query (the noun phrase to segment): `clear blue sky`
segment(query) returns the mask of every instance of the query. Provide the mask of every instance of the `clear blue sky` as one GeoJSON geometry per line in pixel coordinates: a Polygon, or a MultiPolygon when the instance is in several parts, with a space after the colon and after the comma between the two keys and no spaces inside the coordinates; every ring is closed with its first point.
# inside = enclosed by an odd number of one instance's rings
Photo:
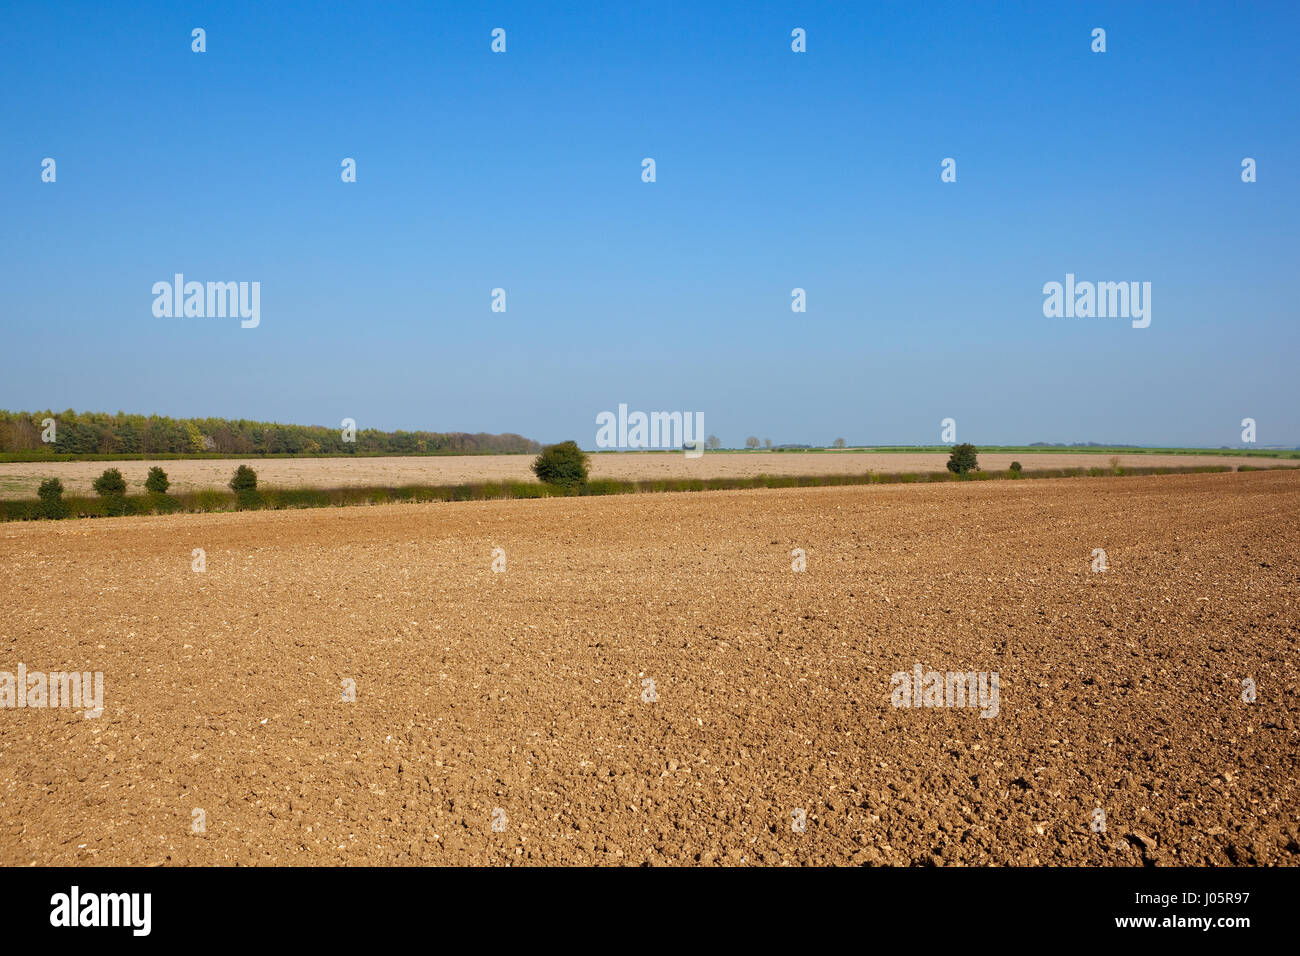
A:
{"type": "Polygon", "coordinates": [[[751,433],[777,442],[938,443],[941,418],[956,417],[959,441],[1093,441],[1214,446],[1239,442],[1241,418],[1256,418],[1259,444],[1300,444],[1297,214],[1300,195],[1300,10],[1295,3],[473,4],[146,4],[9,4],[0,33],[0,195],[5,324],[0,406],[256,418],[332,426],[348,415],[364,427],[507,432],[594,445],[596,413],[608,409],[703,411],[706,429],[734,446],[751,433]],[[154,318],[151,286],[179,272],[194,280],[261,282],[261,327],[242,330],[237,319],[154,318]],[[1042,286],[1069,273],[1083,280],[1152,282],[1152,321],[1044,318],[1042,286]],[[791,288],[807,289],[808,313],[790,312],[791,288]],[[358,183],[340,182],[342,158],[357,159],[358,183]],[[942,158],[957,159],[957,183],[940,183],[942,158]],[[492,28],[507,29],[507,53],[489,51],[492,28]],[[207,53],[191,53],[191,28],[207,30],[207,53]],[[808,53],[790,52],[792,28],[806,29],[808,53]],[[506,288],[508,312],[490,312],[492,288],[506,288]],[[1107,53],[1090,51],[1092,28],[1107,29],[1107,53]],[[57,183],[41,183],[41,160],[57,160],[57,183]],[[657,183],[640,181],[644,156],[657,160],[657,183]],[[1242,183],[1240,162],[1257,159],[1258,182],[1242,183]]]}

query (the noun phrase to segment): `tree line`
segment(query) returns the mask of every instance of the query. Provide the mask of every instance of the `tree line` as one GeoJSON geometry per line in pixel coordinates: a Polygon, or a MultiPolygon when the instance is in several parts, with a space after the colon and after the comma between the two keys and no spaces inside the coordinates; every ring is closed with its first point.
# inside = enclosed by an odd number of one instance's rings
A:
{"type": "Polygon", "coordinates": [[[344,429],[221,418],[172,418],[167,416],[73,411],[0,411],[0,453],[47,452],[56,455],[341,455],[530,454],[540,451],[540,444],[514,433],[503,434],[356,429],[353,441],[346,441],[344,429]]]}

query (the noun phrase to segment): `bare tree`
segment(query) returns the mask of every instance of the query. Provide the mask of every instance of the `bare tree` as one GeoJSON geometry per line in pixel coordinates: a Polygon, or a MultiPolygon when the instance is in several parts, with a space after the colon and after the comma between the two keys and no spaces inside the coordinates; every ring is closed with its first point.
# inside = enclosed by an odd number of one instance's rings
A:
{"type": "Polygon", "coordinates": [[[760,445],[760,440],[755,436],[748,436],[745,441],[745,445],[747,449],[757,449],[760,445]]]}
{"type": "Polygon", "coordinates": [[[721,446],[721,442],[718,436],[712,434],[707,437],[705,444],[707,449],[713,450],[717,449],[721,446]]]}
{"type": "Polygon", "coordinates": [[[764,441],[765,448],[770,450],[772,447],[772,442],[770,438],[765,438],[764,441]]]}
{"type": "Polygon", "coordinates": [[[835,439],[834,438],[833,447],[837,449],[842,449],[846,447],[846,443],[844,438],[840,437],[835,439]]]}

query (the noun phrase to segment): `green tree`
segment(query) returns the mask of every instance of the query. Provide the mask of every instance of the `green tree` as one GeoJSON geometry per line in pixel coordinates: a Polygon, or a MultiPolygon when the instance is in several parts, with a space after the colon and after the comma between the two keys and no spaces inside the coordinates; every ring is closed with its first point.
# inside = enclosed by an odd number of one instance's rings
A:
{"type": "Polygon", "coordinates": [[[40,484],[37,494],[41,503],[40,510],[42,516],[54,519],[66,517],[66,504],[62,501],[63,487],[61,481],[57,478],[50,478],[45,480],[40,484]]]}
{"type": "Polygon", "coordinates": [[[197,425],[192,422],[187,422],[185,426],[190,447],[188,450],[194,453],[200,453],[205,452],[206,448],[203,436],[197,425]]]}
{"type": "Polygon", "coordinates": [[[248,491],[255,491],[257,486],[257,479],[256,472],[247,465],[239,465],[228,486],[237,494],[248,491]]]}
{"type": "Polygon", "coordinates": [[[118,496],[124,495],[126,491],[126,483],[118,468],[106,469],[99,478],[95,479],[92,486],[96,493],[101,497],[118,496]]]}
{"type": "Polygon", "coordinates": [[[93,482],[92,486],[98,495],[104,499],[105,510],[108,515],[115,516],[126,514],[129,510],[125,496],[126,488],[126,482],[118,469],[114,468],[105,470],[101,476],[93,482]]]}
{"type": "Polygon", "coordinates": [[[165,472],[159,467],[155,466],[150,468],[145,483],[145,488],[150,492],[154,494],[165,494],[169,486],[169,480],[165,472]]]}
{"type": "Polygon", "coordinates": [[[136,425],[130,418],[119,412],[120,421],[114,425],[118,446],[117,450],[127,454],[137,454],[141,452],[142,444],[140,431],[136,425]]]}
{"type": "Polygon", "coordinates": [[[237,500],[237,507],[241,510],[252,510],[261,506],[261,498],[256,489],[257,485],[257,479],[255,471],[246,465],[239,465],[228,486],[235,492],[237,500]]]}
{"type": "Polygon", "coordinates": [[[953,446],[947,468],[951,472],[961,475],[973,470],[979,470],[976,447],[968,443],[964,443],[953,446]]]}
{"type": "Polygon", "coordinates": [[[588,480],[588,456],[577,446],[576,442],[570,440],[545,447],[534,462],[531,468],[541,482],[568,487],[582,485],[588,480]]]}

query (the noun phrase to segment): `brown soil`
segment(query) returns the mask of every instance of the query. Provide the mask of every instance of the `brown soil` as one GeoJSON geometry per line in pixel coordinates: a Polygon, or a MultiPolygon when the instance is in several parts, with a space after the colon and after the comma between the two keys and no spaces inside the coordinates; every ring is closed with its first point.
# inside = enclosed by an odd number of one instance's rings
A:
{"type": "Polygon", "coordinates": [[[9,524],[0,526],[0,669],[103,670],[106,712],[95,720],[71,710],[0,709],[0,864],[408,864],[412,863],[813,864],[1290,864],[1300,861],[1296,646],[1300,628],[1300,474],[1265,473],[626,496],[9,524]],[[890,675],[913,668],[999,672],[1000,712],[890,706],[890,675]],[[191,549],[206,549],[207,573],[191,571],[191,549]],[[1092,548],[1107,550],[1108,571],[1091,571],[1092,548]],[[206,811],[206,833],[191,834],[194,808],[206,811]],[[505,548],[506,573],[492,573],[493,548],[505,548]],[[1258,684],[1257,702],[1242,702],[1242,679],[1258,684]],[[806,550],[807,571],[791,571],[794,548],[806,550]],[[341,701],[343,680],[356,680],[356,701],[341,701]],[[1092,832],[1095,807],[1106,811],[1106,832],[1092,832]],[[806,811],[806,833],[791,829],[794,810],[806,811]],[[654,679],[657,700],[643,702],[644,680],[654,679]]]}

